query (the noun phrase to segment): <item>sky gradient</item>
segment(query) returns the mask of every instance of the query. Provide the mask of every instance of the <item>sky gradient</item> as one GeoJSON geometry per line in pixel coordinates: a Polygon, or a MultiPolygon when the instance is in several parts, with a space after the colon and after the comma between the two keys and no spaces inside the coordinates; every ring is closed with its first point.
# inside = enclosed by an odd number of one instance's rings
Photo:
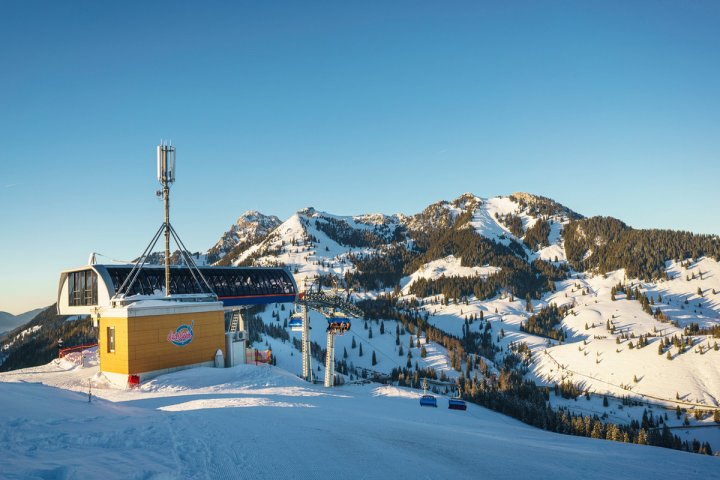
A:
{"type": "Polygon", "coordinates": [[[10,0],[0,3],[0,243],[4,258],[0,276],[0,310],[16,313],[53,303],[60,270],[85,264],[92,250],[120,260],[137,257],[162,221],[162,205],[155,197],[155,146],[163,138],[177,146],[177,182],[172,191],[172,222],[190,250],[207,250],[243,211],[253,209],[285,218],[306,205],[341,215],[374,212],[411,214],[440,199],[452,199],[467,191],[486,197],[525,191],[550,197],[585,215],[611,215],[637,228],[659,227],[720,234],[720,87],[720,3],[699,1],[495,2],[429,1],[329,2],[48,2],[10,0]]]}

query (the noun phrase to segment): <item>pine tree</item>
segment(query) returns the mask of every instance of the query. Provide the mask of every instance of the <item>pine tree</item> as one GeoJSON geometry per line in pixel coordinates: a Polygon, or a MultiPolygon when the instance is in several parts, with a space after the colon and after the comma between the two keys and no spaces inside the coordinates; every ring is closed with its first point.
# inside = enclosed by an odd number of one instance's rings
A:
{"type": "Polygon", "coordinates": [[[372,328],[369,328],[368,331],[368,337],[369,339],[373,338],[372,328]]]}
{"type": "Polygon", "coordinates": [[[357,347],[355,338],[353,335],[351,346],[352,349],[355,349],[357,347]]]}
{"type": "Polygon", "coordinates": [[[373,349],[371,364],[372,362],[372,366],[375,366],[377,363],[376,354],[374,350],[373,349]]]}
{"type": "Polygon", "coordinates": [[[384,321],[381,321],[380,326],[380,334],[384,334],[385,332],[384,321]]]}
{"type": "Polygon", "coordinates": [[[361,345],[360,343],[359,350],[359,356],[362,357],[363,355],[362,343],[361,345]]]}
{"type": "Polygon", "coordinates": [[[348,358],[348,353],[345,347],[344,346],[343,353],[343,358],[346,359],[348,358]]]}

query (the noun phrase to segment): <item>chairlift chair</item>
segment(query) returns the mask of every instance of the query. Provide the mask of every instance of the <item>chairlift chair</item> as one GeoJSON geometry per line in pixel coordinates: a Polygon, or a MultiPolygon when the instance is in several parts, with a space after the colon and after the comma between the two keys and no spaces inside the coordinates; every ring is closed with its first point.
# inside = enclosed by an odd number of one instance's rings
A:
{"type": "Polygon", "coordinates": [[[303,316],[297,313],[293,313],[295,314],[292,314],[288,323],[288,327],[289,326],[291,331],[302,331],[303,321],[303,316]]]}

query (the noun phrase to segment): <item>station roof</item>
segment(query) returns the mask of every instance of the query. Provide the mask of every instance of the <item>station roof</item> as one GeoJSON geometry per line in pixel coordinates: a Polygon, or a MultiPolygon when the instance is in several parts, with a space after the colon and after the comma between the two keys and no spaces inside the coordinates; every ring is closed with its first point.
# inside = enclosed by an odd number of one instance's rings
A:
{"type": "MultiPolygon", "coordinates": [[[[206,266],[198,268],[225,307],[245,305],[294,302],[298,294],[296,283],[288,270],[281,267],[223,267],[206,266]]],[[[99,278],[98,287],[107,289],[108,298],[112,298],[131,272],[133,265],[95,264],[62,272],[60,282],[60,291],[71,273],[92,270],[96,272],[99,278]]],[[[137,278],[125,296],[152,296],[162,291],[165,285],[165,273],[164,266],[146,265],[139,271],[137,278]]],[[[183,295],[203,293],[200,289],[189,268],[182,266],[170,266],[170,290],[173,295],[183,295]]]]}

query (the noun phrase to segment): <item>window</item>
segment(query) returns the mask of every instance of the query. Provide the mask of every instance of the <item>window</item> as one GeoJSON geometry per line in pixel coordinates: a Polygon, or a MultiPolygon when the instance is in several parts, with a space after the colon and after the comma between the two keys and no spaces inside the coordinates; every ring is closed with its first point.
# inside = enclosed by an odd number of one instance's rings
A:
{"type": "Polygon", "coordinates": [[[89,306],[97,304],[97,275],[92,269],[78,272],[71,272],[68,276],[68,302],[70,306],[89,306]]]}
{"type": "Polygon", "coordinates": [[[115,352],[115,327],[107,327],[107,349],[108,353],[112,353],[115,352]]]}

